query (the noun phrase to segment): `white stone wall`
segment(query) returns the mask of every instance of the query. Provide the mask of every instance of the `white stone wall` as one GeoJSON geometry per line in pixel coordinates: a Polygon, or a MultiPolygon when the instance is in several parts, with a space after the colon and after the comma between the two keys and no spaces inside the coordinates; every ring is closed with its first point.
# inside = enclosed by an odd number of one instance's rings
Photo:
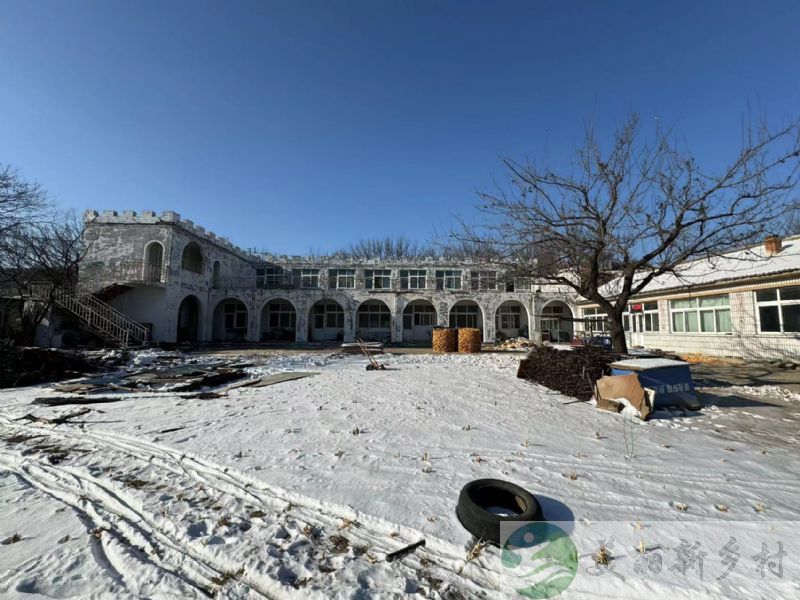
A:
{"type": "Polygon", "coordinates": [[[511,300],[519,301],[526,310],[530,336],[537,340],[540,310],[549,300],[561,300],[568,304],[576,315],[573,298],[566,290],[552,285],[519,292],[425,290],[402,292],[374,291],[363,289],[363,271],[372,268],[389,268],[396,279],[401,269],[426,269],[429,281],[433,281],[437,269],[459,268],[462,272],[464,286],[469,288],[469,269],[485,270],[485,266],[432,263],[393,265],[371,262],[358,265],[322,261],[314,262],[298,257],[280,257],[285,268],[302,267],[318,268],[320,273],[320,289],[255,289],[257,259],[170,210],[162,213],[144,212],[86,211],[85,216],[85,237],[89,249],[81,267],[81,279],[88,285],[99,286],[94,279],[100,274],[104,286],[110,283],[121,264],[145,262],[147,244],[156,241],[164,246],[163,276],[159,282],[123,282],[128,290],[108,300],[110,304],[137,322],[152,324],[153,341],[172,342],[176,340],[178,311],[182,301],[189,296],[195,296],[200,307],[198,337],[199,341],[213,341],[215,310],[225,299],[238,299],[246,306],[248,315],[246,341],[256,342],[261,338],[263,310],[268,301],[280,298],[291,303],[296,311],[296,341],[301,342],[308,340],[310,312],[315,302],[324,299],[336,300],[344,309],[344,339],[350,341],[355,337],[357,328],[356,314],[360,303],[370,299],[384,301],[391,313],[391,341],[402,342],[403,328],[402,315],[407,304],[414,300],[428,300],[436,308],[438,325],[448,326],[451,307],[461,300],[473,300],[481,309],[485,342],[495,339],[495,315],[501,303],[511,300]],[[328,289],[328,268],[356,268],[356,289],[342,290],[328,289]],[[199,244],[203,257],[202,273],[195,273],[181,268],[183,249],[191,242],[199,244]],[[215,287],[212,274],[217,261],[221,280],[227,288],[215,287]]]}
{"type": "Polygon", "coordinates": [[[107,301],[134,321],[152,324],[153,341],[176,341],[178,307],[187,295],[195,295],[201,307],[199,336],[201,340],[210,339],[210,324],[207,317],[214,263],[220,262],[220,272],[239,277],[254,277],[255,269],[249,256],[239,248],[187,220],[182,220],[176,212],[166,211],[158,215],[154,212],[114,211],[87,211],[84,216],[85,227],[84,238],[87,244],[87,253],[81,264],[80,273],[81,281],[94,292],[98,286],[96,278],[108,285],[121,265],[132,263],[144,263],[146,246],[152,242],[160,242],[164,248],[162,278],[160,282],[132,282],[129,290],[107,301]],[[181,268],[183,250],[192,241],[200,246],[203,258],[202,273],[195,273],[181,268]]]}
{"type": "MultiPolygon", "coordinates": [[[[144,263],[147,244],[158,241],[165,248],[161,281],[127,283],[122,292],[107,301],[136,322],[152,324],[153,341],[176,341],[178,311],[182,301],[190,295],[196,298],[200,307],[197,339],[207,342],[213,339],[215,310],[224,299],[234,298],[243,301],[248,315],[245,340],[255,342],[261,340],[263,310],[268,300],[281,299],[291,302],[296,312],[296,341],[307,341],[312,306],[319,300],[328,299],[338,302],[344,310],[344,340],[351,341],[357,332],[357,309],[362,302],[372,299],[384,302],[391,312],[390,338],[395,343],[403,340],[403,310],[412,300],[428,300],[436,308],[438,325],[448,326],[450,310],[460,300],[473,300],[481,309],[484,341],[493,341],[495,337],[495,318],[499,305],[508,300],[520,301],[525,310],[531,338],[539,339],[541,309],[552,300],[563,300],[578,317],[573,296],[567,288],[545,285],[518,292],[425,290],[394,292],[365,290],[363,274],[366,268],[388,268],[396,280],[401,269],[425,269],[431,282],[437,269],[461,269],[465,288],[469,288],[469,270],[487,270],[487,266],[464,264],[442,264],[426,261],[422,264],[384,264],[378,263],[344,264],[298,257],[273,257],[285,269],[308,267],[320,269],[320,289],[297,289],[277,290],[255,289],[257,258],[169,210],[160,214],[149,212],[86,211],[85,218],[88,253],[81,266],[81,279],[88,282],[99,273],[113,275],[122,263],[144,263]],[[356,289],[344,290],[328,289],[328,268],[356,268],[356,289]],[[203,258],[202,273],[195,273],[181,268],[183,249],[192,241],[200,246],[203,258]],[[219,273],[226,288],[215,288],[212,275],[215,263],[219,263],[219,273]]],[[[762,358],[800,359],[800,335],[758,333],[756,308],[753,290],[718,289],[715,293],[729,292],[733,330],[731,334],[672,333],[668,298],[659,300],[660,331],[656,333],[628,333],[629,344],[687,353],[762,358]]]]}
{"type": "Polygon", "coordinates": [[[564,301],[575,310],[570,298],[562,294],[541,295],[537,298],[533,292],[496,292],[492,291],[472,292],[427,291],[413,292],[382,292],[359,289],[343,290],[303,289],[281,290],[257,289],[245,290],[239,289],[219,290],[210,290],[208,302],[209,312],[213,315],[214,308],[222,301],[233,298],[242,301],[248,309],[248,341],[259,341],[263,325],[264,308],[269,301],[278,299],[290,302],[296,310],[296,341],[301,342],[308,340],[309,322],[313,305],[320,300],[334,300],[342,306],[344,313],[344,341],[352,341],[356,335],[357,323],[356,318],[358,307],[367,300],[379,300],[387,305],[391,314],[391,342],[402,342],[402,315],[407,305],[415,300],[426,300],[432,303],[437,313],[437,325],[449,326],[450,309],[460,300],[473,300],[481,309],[484,341],[493,341],[495,337],[495,319],[499,306],[504,302],[511,300],[520,302],[527,314],[531,337],[538,336],[538,315],[542,305],[547,301],[553,299],[564,301]]]}

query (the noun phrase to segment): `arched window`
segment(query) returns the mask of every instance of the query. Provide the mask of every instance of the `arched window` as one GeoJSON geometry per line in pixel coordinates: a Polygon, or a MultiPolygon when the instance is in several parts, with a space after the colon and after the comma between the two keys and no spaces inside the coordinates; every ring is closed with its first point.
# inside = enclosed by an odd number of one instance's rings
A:
{"type": "Polygon", "coordinates": [[[471,301],[458,301],[451,309],[449,317],[449,326],[452,328],[474,328],[483,329],[483,323],[482,312],[479,306],[475,303],[471,301]]]}
{"type": "Polygon", "coordinates": [[[358,329],[389,329],[391,326],[391,315],[389,307],[381,301],[376,300],[374,301],[366,301],[358,308],[357,315],[358,329]]]}
{"type": "Polygon", "coordinates": [[[200,274],[203,270],[203,258],[200,246],[194,242],[190,242],[185,246],[182,254],[181,269],[200,274]]]}

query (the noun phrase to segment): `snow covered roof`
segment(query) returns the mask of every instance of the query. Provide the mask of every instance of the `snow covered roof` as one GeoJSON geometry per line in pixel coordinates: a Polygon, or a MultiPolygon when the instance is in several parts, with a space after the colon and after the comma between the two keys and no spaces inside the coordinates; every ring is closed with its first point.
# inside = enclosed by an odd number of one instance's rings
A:
{"type": "MultiPolygon", "coordinates": [[[[774,255],[769,255],[763,243],[730,252],[720,256],[685,262],[675,273],[667,273],[654,278],[638,296],[670,290],[725,283],[730,281],[795,272],[800,273],[800,235],[783,238],[781,251],[774,255]]],[[[610,282],[601,288],[600,294],[613,296],[621,284],[621,277],[610,282]]]]}

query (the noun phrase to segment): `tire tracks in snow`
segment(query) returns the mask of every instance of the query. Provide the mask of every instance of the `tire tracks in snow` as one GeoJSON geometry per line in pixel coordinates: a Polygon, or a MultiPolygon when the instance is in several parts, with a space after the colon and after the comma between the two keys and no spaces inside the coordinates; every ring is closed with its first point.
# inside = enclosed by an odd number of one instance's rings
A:
{"type": "Polygon", "coordinates": [[[19,460],[11,453],[0,450],[0,467],[16,475],[30,485],[69,506],[85,517],[95,527],[96,537],[100,538],[103,555],[100,566],[125,579],[120,569],[114,566],[103,544],[103,536],[107,532],[128,546],[140,550],[140,557],[210,596],[214,594],[219,585],[213,580],[232,576],[267,598],[278,597],[270,587],[247,573],[238,574],[234,565],[228,564],[195,545],[187,544],[176,535],[176,528],[172,522],[164,520],[159,524],[157,517],[135,506],[135,501],[125,498],[120,491],[103,481],[72,467],[49,466],[27,459],[19,460]]]}
{"type": "MultiPolygon", "coordinates": [[[[352,523],[345,532],[352,543],[365,546],[378,553],[386,553],[425,537],[427,546],[406,559],[405,567],[417,571],[423,568],[425,558],[444,570],[465,590],[490,592],[497,587],[497,575],[477,561],[467,562],[465,548],[379,518],[359,513],[351,507],[334,505],[266,484],[261,480],[193,454],[116,432],[83,429],[79,431],[20,423],[0,416],[0,425],[19,432],[43,434],[73,444],[89,444],[100,450],[110,450],[120,452],[140,462],[192,480],[205,492],[212,491],[259,507],[268,508],[280,515],[290,513],[294,520],[311,528],[339,531],[344,523],[352,523]]],[[[48,465],[4,451],[0,453],[0,467],[15,473],[30,484],[75,509],[97,527],[112,532],[120,544],[141,548],[143,558],[205,593],[214,592],[220,579],[234,579],[267,598],[293,596],[302,597],[302,593],[293,594],[284,584],[248,570],[246,566],[227,561],[182,537],[174,522],[148,512],[110,480],[98,479],[82,469],[61,465],[48,465]]],[[[105,550],[101,536],[101,546],[111,569],[118,571],[105,550]]]]}

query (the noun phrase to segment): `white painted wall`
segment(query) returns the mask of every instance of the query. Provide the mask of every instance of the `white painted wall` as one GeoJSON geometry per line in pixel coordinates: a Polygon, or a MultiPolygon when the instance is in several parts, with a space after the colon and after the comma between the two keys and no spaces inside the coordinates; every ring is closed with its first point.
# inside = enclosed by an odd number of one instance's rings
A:
{"type": "MultiPolygon", "coordinates": [[[[761,333],[758,331],[757,310],[754,290],[729,291],[731,313],[732,333],[671,333],[671,316],[668,299],[658,300],[660,328],[660,332],[626,332],[629,346],[640,345],[650,349],[656,349],[687,354],[703,354],[711,356],[748,358],[755,359],[782,359],[800,361],[800,334],[761,333]]],[[[724,289],[714,290],[713,295],[726,293],[724,289]]]]}

